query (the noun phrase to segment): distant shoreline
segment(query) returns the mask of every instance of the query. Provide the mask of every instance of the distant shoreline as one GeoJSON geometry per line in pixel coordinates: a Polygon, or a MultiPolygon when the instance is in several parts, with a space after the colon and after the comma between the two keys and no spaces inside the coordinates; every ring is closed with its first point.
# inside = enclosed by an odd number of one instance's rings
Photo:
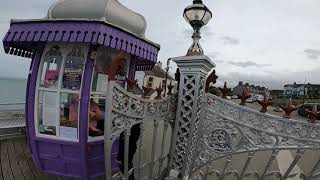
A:
{"type": "Polygon", "coordinates": [[[28,79],[26,78],[22,78],[8,77],[1,77],[0,75],[0,80],[12,80],[25,81],[28,79]]]}

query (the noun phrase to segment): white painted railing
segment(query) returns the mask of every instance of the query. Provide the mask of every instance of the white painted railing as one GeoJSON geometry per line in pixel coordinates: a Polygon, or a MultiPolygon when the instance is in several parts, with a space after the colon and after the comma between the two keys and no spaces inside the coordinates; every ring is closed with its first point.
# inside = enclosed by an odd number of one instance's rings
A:
{"type": "Polygon", "coordinates": [[[202,107],[205,112],[201,118],[200,132],[196,146],[196,152],[193,158],[192,170],[189,174],[192,180],[227,179],[257,179],[261,180],[266,179],[280,179],[282,180],[290,178],[306,180],[320,178],[320,124],[315,124],[291,119],[287,119],[263,113],[232,103],[214,95],[206,94],[202,107]]]}

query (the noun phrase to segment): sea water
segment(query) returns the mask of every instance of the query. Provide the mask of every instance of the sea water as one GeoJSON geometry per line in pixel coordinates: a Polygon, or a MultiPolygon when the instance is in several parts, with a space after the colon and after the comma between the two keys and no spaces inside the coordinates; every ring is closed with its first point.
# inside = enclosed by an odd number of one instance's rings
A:
{"type": "Polygon", "coordinates": [[[12,103],[18,103],[25,102],[25,98],[26,90],[27,80],[23,79],[19,79],[1,78],[0,76],[0,111],[9,110],[20,110],[24,109],[24,104],[5,105],[1,105],[1,104],[12,103]]]}

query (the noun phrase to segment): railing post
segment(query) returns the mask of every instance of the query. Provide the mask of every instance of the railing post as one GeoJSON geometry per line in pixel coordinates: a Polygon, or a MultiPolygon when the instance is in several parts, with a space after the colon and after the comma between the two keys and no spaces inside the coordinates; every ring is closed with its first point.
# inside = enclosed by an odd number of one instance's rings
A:
{"type": "Polygon", "coordinates": [[[209,73],[216,65],[206,56],[185,56],[181,57],[177,57],[172,60],[177,63],[177,65],[180,70],[180,77],[179,92],[176,116],[175,128],[173,133],[174,137],[173,146],[170,153],[171,156],[169,166],[173,168],[179,172],[183,179],[188,179],[189,174],[191,171],[192,161],[195,151],[195,146],[197,139],[198,129],[200,120],[201,108],[201,99],[204,94],[204,91],[206,79],[209,73]]]}
{"type": "Polygon", "coordinates": [[[111,157],[112,151],[113,142],[112,139],[112,123],[113,119],[112,115],[112,111],[113,105],[112,107],[113,97],[113,93],[114,83],[113,81],[109,81],[107,87],[108,88],[107,93],[105,108],[106,112],[105,112],[104,131],[104,139],[105,167],[105,172],[106,180],[112,180],[112,155],[111,157]]]}

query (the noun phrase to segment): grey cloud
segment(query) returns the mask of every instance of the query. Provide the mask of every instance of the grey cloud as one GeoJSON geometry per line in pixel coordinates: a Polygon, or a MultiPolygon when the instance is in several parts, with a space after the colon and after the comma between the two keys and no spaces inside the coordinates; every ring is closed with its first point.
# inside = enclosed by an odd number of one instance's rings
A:
{"type": "Polygon", "coordinates": [[[233,37],[228,36],[224,36],[221,38],[224,42],[224,44],[237,45],[239,44],[239,40],[233,37]]]}
{"type": "Polygon", "coordinates": [[[238,61],[224,60],[224,58],[218,57],[222,54],[220,52],[216,51],[210,51],[212,52],[208,52],[207,55],[208,56],[213,59],[214,59],[214,62],[219,63],[223,63],[239,67],[243,68],[250,67],[262,67],[273,66],[270,64],[259,64],[255,62],[251,61],[238,61]]]}
{"type": "Polygon", "coordinates": [[[271,66],[271,64],[259,64],[252,61],[237,62],[233,61],[224,61],[225,63],[235,66],[244,68],[249,67],[264,67],[271,66]]]}
{"type": "Polygon", "coordinates": [[[304,52],[309,59],[316,59],[320,58],[320,50],[318,49],[305,49],[304,52]]]}
{"type": "Polygon", "coordinates": [[[248,74],[240,73],[236,72],[230,73],[223,75],[219,75],[219,71],[218,70],[218,75],[219,77],[217,86],[223,86],[223,83],[226,81],[229,87],[233,88],[234,87],[240,82],[238,81],[242,81],[246,83],[262,86],[264,86],[270,89],[283,89],[283,85],[286,83],[281,80],[271,77],[268,75],[264,75],[248,74]]]}
{"type": "Polygon", "coordinates": [[[240,81],[251,84],[262,86],[264,86],[270,89],[283,89],[283,85],[296,82],[299,83],[305,83],[305,80],[310,83],[315,84],[319,84],[320,80],[320,67],[319,67],[309,71],[303,71],[295,72],[291,71],[285,72],[271,72],[263,74],[248,73],[238,72],[233,72],[224,74],[222,73],[223,69],[221,69],[217,68],[216,71],[219,78],[217,82],[217,85],[222,87],[224,82],[226,81],[229,87],[235,87],[238,83],[240,81]]]}

